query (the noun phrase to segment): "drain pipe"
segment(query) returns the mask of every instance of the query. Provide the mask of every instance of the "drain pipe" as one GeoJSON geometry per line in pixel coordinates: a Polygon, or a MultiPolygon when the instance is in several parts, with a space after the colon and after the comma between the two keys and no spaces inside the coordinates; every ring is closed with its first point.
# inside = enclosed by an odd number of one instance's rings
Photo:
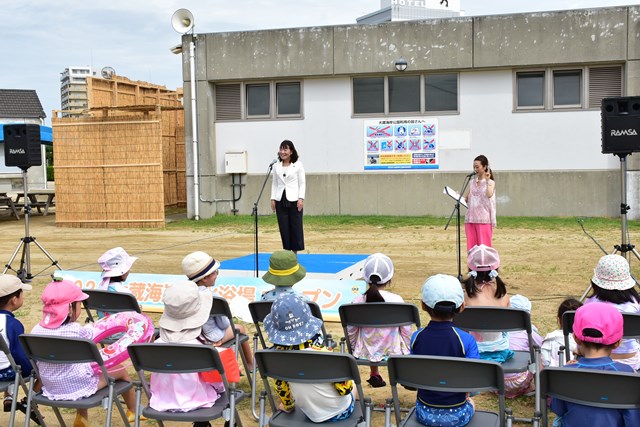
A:
{"type": "Polygon", "coordinates": [[[196,221],[200,219],[199,212],[199,201],[200,197],[199,186],[199,173],[198,150],[198,138],[197,109],[196,80],[195,82],[195,35],[192,35],[189,45],[190,76],[191,98],[191,111],[193,164],[194,172],[193,176],[194,182],[194,218],[196,221]]]}

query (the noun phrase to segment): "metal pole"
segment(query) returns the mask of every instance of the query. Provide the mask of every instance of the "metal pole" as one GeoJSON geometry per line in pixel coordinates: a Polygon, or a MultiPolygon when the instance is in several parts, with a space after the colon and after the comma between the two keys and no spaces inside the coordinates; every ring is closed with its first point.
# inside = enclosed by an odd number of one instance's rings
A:
{"type": "Polygon", "coordinates": [[[198,153],[198,138],[197,109],[196,80],[195,82],[195,46],[194,39],[195,37],[192,33],[189,45],[190,80],[191,94],[191,113],[192,135],[193,172],[194,188],[194,219],[199,221],[199,176],[198,153]]]}
{"type": "Polygon", "coordinates": [[[627,204],[627,179],[626,181],[627,175],[626,153],[625,155],[620,155],[620,159],[621,165],[620,169],[621,173],[621,206],[620,204],[621,212],[621,255],[625,257],[629,261],[629,256],[628,254],[629,248],[627,244],[627,212],[629,208],[627,204]]]}

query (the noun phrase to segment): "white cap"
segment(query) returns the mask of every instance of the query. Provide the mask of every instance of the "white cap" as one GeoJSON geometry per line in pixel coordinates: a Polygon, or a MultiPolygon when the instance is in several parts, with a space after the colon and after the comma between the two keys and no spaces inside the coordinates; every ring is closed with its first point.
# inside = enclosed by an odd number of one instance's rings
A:
{"type": "Polygon", "coordinates": [[[384,284],[388,282],[392,279],[394,272],[394,267],[390,258],[382,253],[376,253],[371,255],[365,260],[363,270],[363,277],[366,282],[370,284],[372,283],[371,276],[378,276],[381,280],[374,284],[384,284]]]}

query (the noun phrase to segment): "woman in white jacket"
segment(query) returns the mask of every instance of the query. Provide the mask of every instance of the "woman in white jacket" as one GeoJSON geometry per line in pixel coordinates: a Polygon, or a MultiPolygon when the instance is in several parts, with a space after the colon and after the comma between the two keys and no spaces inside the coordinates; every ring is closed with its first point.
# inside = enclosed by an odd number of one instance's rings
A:
{"type": "Polygon", "coordinates": [[[271,206],[277,217],[282,242],[284,250],[290,250],[296,253],[304,248],[303,221],[303,210],[306,186],[304,168],[292,141],[284,140],[280,145],[278,155],[280,162],[276,164],[273,170],[271,197],[271,206]]]}

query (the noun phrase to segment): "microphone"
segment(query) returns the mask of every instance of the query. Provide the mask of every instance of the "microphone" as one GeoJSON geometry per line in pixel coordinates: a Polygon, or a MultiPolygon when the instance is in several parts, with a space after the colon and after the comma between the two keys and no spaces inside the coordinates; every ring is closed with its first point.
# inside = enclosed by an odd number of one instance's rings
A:
{"type": "Polygon", "coordinates": [[[470,173],[465,176],[470,177],[471,177],[477,174],[475,172],[471,172],[473,173],[470,173]]]}
{"type": "Polygon", "coordinates": [[[269,167],[270,167],[277,163],[278,161],[278,159],[274,159],[269,165],[269,167]]]}

